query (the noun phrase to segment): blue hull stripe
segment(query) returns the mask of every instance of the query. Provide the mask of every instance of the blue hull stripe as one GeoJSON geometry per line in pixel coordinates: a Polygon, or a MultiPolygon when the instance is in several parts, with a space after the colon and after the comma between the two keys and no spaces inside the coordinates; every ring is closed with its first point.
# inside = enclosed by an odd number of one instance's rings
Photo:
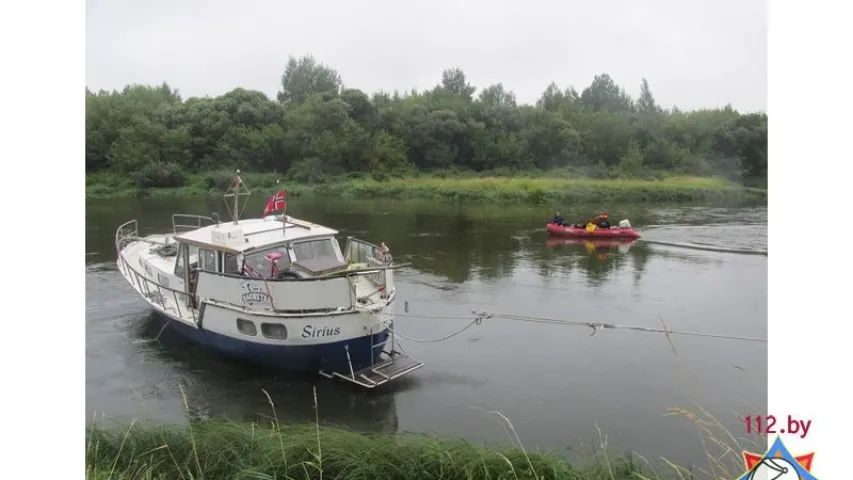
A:
{"type": "Polygon", "coordinates": [[[387,329],[372,336],[368,335],[337,342],[304,346],[260,344],[223,335],[203,329],[197,329],[165,316],[171,327],[183,336],[199,344],[226,355],[278,369],[296,372],[318,372],[322,370],[329,372],[349,373],[350,366],[344,345],[349,345],[349,353],[354,371],[371,365],[371,350],[373,353],[373,362],[379,361],[383,347],[373,349],[371,345],[382,344],[390,337],[387,329]]]}

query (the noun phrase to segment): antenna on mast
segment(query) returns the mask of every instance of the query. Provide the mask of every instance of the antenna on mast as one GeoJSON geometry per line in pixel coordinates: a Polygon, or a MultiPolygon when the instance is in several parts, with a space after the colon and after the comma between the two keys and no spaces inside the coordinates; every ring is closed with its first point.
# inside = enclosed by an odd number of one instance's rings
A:
{"type": "Polygon", "coordinates": [[[223,196],[227,208],[231,214],[234,224],[238,224],[239,217],[245,208],[245,202],[242,209],[239,208],[239,197],[244,196],[249,197],[251,193],[243,182],[240,176],[240,170],[236,169],[235,183],[227,190],[223,196]],[[233,210],[229,205],[228,198],[233,196],[233,210]]]}

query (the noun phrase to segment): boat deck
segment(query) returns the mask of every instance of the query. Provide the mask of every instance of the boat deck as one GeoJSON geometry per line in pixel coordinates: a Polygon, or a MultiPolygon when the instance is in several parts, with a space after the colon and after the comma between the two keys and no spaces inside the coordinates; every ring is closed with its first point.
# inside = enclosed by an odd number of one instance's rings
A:
{"type": "MultiPolygon", "coordinates": [[[[126,265],[122,259],[119,259],[118,266],[132,288],[149,301],[152,306],[159,311],[193,326],[197,325],[197,312],[188,306],[186,300],[186,294],[161,285],[147,274],[141,274],[131,265],[126,265]]],[[[168,258],[156,256],[156,258],[168,263],[168,258]]]]}

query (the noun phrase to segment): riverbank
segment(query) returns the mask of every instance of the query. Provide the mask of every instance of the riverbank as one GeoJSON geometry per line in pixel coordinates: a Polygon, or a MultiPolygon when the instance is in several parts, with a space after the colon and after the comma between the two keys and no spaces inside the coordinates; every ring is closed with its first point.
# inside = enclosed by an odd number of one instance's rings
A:
{"type": "MultiPolygon", "coordinates": [[[[652,202],[693,201],[718,202],[767,202],[767,190],[746,187],[720,178],[704,177],[674,176],[657,179],[596,179],[553,174],[514,176],[427,175],[405,178],[391,178],[383,181],[362,177],[339,178],[316,184],[291,182],[273,173],[246,173],[242,176],[249,187],[264,196],[276,190],[276,180],[283,180],[279,185],[287,187],[290,196],[311,195],[329,195],[354,198],[423,199],[445,202],[473,202],[537,204],[600,201],[652,202]]],[[[111,174],[87,174],[86,198],[159,197],[184,198],[211,195],[220,196],[228,186],[234,173],[214,172],[206,174],[189,175],[180,182],[181,186],[139,189],[127,176],[111,174]]]]}
{"type": "Polygon", "coordinates": [[[499,449],[482,447],[465,440],[414,434],[368,435],[342,429],[312,425],[286,425],[206,420],[184,428],[135,424],[119,429],[91,428],[87,430],[86,453],[87,480],[176,479],[180,478],[211,479],[242,478],[271,479],[334,478],[339,479],[517,479],[624,480],[657,477],[629,457],[605,458],[582,467],[573,467],[554,454],[527,451],[521,446],[499,449]]]}

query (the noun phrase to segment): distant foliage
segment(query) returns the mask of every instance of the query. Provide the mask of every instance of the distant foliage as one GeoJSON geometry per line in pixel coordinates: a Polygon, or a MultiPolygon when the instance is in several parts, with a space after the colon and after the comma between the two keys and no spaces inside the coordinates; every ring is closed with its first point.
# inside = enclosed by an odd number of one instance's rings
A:
{"type": "Polygon", "coordinates": [[[174,163],[161,163],[157,162],[148,164],[143,166],[138,170],[131,173],[131,177],[134,183],[141,189],[154,188],[159,188],[180,187],[185,185],[187,180],[186,176],[180,166],[174,163]]]}
{"type": "Polygon", "coordinates": [[[291,167],[289,171],[289,177],[298,182],[310,184],[316,184],[323,183],[326,179],[322,168],[323,162],[317,158],[314,157],[297,160],[291,167]]]}
{"type": "MultiPolygon", "coordinates": [[[[600,178],[625,177],[650,178],[664,172],[695,175],[719,175],[746,183],[767,177],[767,117],[765,113],[742,114],[729,107],[688,112],[662,109],[656,102],[645,78],[636,101],[607,74],[597,75],[582,92],[549,84],[535,105],[518,105],[514,94],[498,83],[478,92],[458,67],[444,71],[439,84],[427,91],[367,93],[344,86],[338,72],[308,56],[287,62],[275,100],[262,93],[238,88],[216,98],[192,98],[185,100],[167,84],[156,86],[131,85],[118,92],[86,92],[86,172],[108,171],[132,176],[138,184],[151,187],[181,184],[183,173],[236,168],[255,171],[278,171],[301,181],[319,183],[332,176],[356,172],[380,180],[422,172],[452,170],[517,172],[534,169],[547,170],[567,167],[600,178]]],[[[209,188],[223,188],[225,179],[209,178],[209,188]]]]}
{"type": "Polygon", "coordinates": [[[214,189],[222,191],[225,191],[235,185],[235,178],[233,174],[229,172],[216,171],[209,174],[204,177],[204,186],[209,190],[214,189]]]}

